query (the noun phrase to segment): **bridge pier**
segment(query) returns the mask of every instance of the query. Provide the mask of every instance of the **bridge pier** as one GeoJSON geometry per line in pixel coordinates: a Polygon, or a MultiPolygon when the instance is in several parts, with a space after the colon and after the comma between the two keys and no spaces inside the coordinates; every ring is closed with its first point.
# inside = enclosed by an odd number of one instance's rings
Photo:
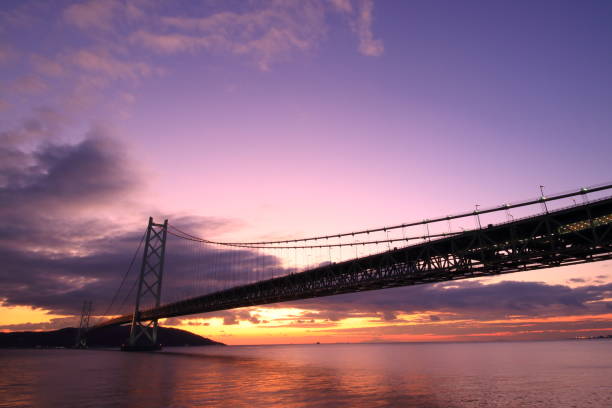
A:
{"type": "Polygon", "coordinates": [[[146,235],[146,239],[143,252],[143,256],[134,311],[131,324],[130,336],[120,349],[124,351],[149,351],[162,349],[157,337],[158,319],[142,319],[141,307],[145,306],[144,302],[151,299],[154,303],[148,307],[159,307],[160,305],[163,272],[168,221],[166,219],[163,224],[154,223],[150,216],[146,235]]]}

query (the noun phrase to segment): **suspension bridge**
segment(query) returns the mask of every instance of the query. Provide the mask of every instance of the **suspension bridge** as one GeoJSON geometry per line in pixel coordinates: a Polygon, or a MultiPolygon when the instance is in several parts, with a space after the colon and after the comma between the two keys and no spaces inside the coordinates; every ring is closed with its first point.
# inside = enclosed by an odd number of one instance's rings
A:
{"type": "MultiPolygon", "coordinates": [[[[607,184],[549,196],[542,195],[534,199],[482,209],[477,206],[473,211],[391,226],[331,235],[270,241],[230,242],[206,239],[166,221],[158,224],[151,218],[118,289],[100,320],[91,327],[81,327],[82,334],[107,327],[131,324],[131,333],[124,350],[148,350],[158,348],[157,331],[159,319],[356,292],[488,276],[612,259],[612,184],[607,184]],[[129,277],[140,254],[142,260],[138,274],[129,277]],[[165,285],[162,303],[162,281],[165,285]]],[[[92,303],[86,303],[83,309],[81,324],[88,324],[92,303]]]]}

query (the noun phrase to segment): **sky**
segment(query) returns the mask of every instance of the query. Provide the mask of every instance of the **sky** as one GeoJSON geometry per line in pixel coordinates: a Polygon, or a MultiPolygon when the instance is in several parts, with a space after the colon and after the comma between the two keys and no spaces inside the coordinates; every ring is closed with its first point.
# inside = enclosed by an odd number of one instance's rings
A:
{"type": "MultiPolygon", "coordinates": [[[[204,0],[185,2],[146,0],[55,1],[5,0],[0,5],[0,228],[0,330],[38,330],[77,325],[82,300],[91,299],[98,315],[113,296],[150,216],[166,219],[197,235],[216,240],[270,240],[332,234],[425,219],[539,196],[542,185],[546,195],[610,181],[612,138],[612,4],[607,1],[375,1],[371,0],[235,1],[204,0]]],[[[271,344],[275,343],[548,339],[612,333],[612,265],[611,261],[482,279],[353,294],[172,319],[164,322],[230,344],[271,344]]],[[[167,269],[164,283],[170,290],[189,284],[189,249],[177,250],[177,270],[167,269]]],[[[194,259],[205,269],[205,258],[194,259]]]]}

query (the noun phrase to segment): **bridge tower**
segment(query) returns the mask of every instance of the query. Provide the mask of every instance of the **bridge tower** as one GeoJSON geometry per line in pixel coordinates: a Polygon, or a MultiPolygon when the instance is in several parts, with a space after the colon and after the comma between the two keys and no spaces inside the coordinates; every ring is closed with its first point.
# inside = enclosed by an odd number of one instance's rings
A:
{"type": "Polygon", "coordinates": [[[163,224],[154,223],[153,218],[150,216],[146,235],[146,239],[143,252],[143,257],[138,284],[135,307],[131,324],[130,337],[122,347],[123,351],[141,351],[158,350],[161,346],[157,340],[157,333],[158,323],[157,319],[148,320],[141,315],[145,300],[150,300],[154,302],[148,307],[159,307],[160,305],[163,272],[168,221],[166,219],[163,224]]]}
{"type": "Polygon", "coordinates": [[[83,303],[82,309],[79,326],[76,337],[75,348],[87,348],[87,341],[86,335],[89,328],[89,324],[92,310],[92,301],[85,300],[83,303]]]}

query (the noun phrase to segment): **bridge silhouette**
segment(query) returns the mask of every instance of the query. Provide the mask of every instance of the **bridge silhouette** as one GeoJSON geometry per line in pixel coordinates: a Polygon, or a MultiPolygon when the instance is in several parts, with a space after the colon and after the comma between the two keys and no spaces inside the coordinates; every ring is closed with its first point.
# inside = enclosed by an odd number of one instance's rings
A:
{"type": "MultiPolygon", "coordinates": [[[[601,185],[561,194],[483,209],[426,220],[341,234],[273,241],[227,242],[209,240],[188,233],[166,221],[157,223],[151,218],[139,246],[142,250],[142,264],[132,288],[136,288],[133,311],[112,317],[93,325],[88,331],[126,324],[131,324],[131,333],[124,350],[148,350],[157,348],[157,328],[159,319],[245,307],[364,291],[488,276],[606,260],[612,258],[612,196],[605,195],[612,185],[601,185]],[[237,267],[223,269],[211,263],[205,264],[208,274],[204,274],[212,284],[200,293],[161,303],[162,281],[173,277],[170,269],[165,275],[166,245],[168,237],[205,248],[208,259],[225,255],[237,257],[237,267]],[[297,258],[293,266],[284,265],[288,252],[297,258]],[[424,233],[406,235],[415,229],[421,229],[424,233]],[[241,262],[240,256],[249,256],[249,262],[241,262]],[[309,261],[298,262],[297,253],[309,261]],[[235,279],[227,279],[231,273],[240,275],[235,279]],[[523,213],[522,217],[516,217],[510,212],[523,213]],[[330,255],[324,261],[321,253],[330,255]],[[473,228],[465,228],[472,221],[473,228]]],[[[125,286],[126,274],[119,287],[125,286]]]]}

